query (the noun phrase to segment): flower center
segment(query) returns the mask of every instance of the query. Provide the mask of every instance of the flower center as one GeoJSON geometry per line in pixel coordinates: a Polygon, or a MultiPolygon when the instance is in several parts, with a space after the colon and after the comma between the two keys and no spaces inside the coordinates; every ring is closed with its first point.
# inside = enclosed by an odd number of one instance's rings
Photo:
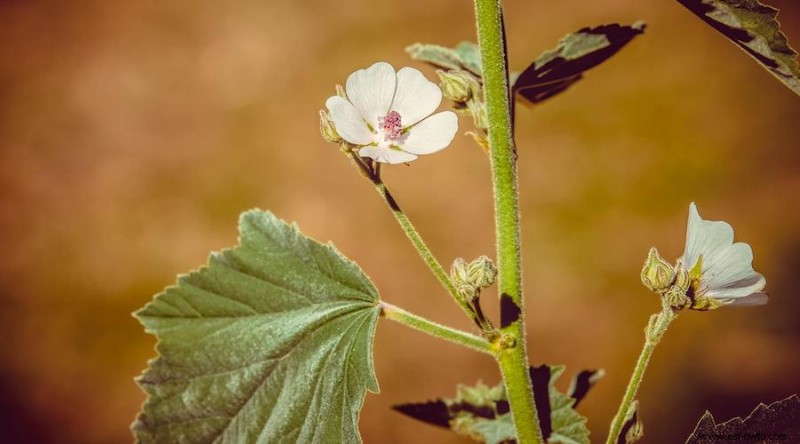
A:
{"type": "Polygon", "coordinates": [[[384,133],[384,141],[388,142],[396,140],[400,138],[402,134],[402,126],[400,114],[396,111],[391,111],[386,116],[378,118],[380,126],[384,133]]]}

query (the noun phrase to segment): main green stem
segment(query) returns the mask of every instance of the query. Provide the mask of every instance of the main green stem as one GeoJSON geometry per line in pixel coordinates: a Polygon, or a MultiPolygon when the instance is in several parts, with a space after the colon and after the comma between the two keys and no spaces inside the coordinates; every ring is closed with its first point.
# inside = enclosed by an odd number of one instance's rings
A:
{"type": "Polygon", "coordinates": [[[661,313],[652,316],[647,328],[645,330],[645,343],[638,360],[617,413],[612,421],[609,434],[605,444],[613,444],[617,442],[620,434],[625,422],[628,411],[635,398],[654,350],[663,335],[666,331],[669,325],[675,318],[678,314],[671,308],[665,304],[661,313]]]}
{"type": "Polygon", "coordinates": [[[517,434],[517,442],[523,444],[543,442],[534,400],[526,351],[523,297],[521,283],[521,261],[516,159],[512,137],[510,100],[500,0],[475,0],[475,11],[480,49],[488,122],[488,131],[492,168],[499,277],[499,289],[501,300],[501,332],[514,338],[513,346],[500,350],[496,356],[502,373],[517,434]]]}
{"type": "Polygon", "coordinates": [[[396,306],[385,302],[381,302],[381,314],[385,317],[435,337],[453,342],[481,352],[493,355],[495,354],[491,343],[481,337],[433,322],[417,315],[408,312],[396,306]]]}

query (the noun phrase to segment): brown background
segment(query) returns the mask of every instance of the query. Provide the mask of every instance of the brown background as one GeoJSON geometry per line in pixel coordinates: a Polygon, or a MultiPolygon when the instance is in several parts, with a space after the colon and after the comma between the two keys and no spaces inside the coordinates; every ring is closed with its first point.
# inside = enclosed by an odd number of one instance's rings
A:
{"type": "MultiPolygon", "coordinates": [[[[333,146],[322,142],[317,131],[317,110],[351,71],[381,60],[420,67],[407,58],[402,48],[416,40],[451,45],[474,36],[471,5],[467,0],[343,1],[39,1],[0,1],[0,247],[0,322],[4,328],[0,353],[0,439],[9,442],[101,443],[131,441],[128,427],[145,397],[132,381],[153,355],[154,341],[129,314],[181,273],[203,264],[209,251],[235,244],[237,214],[252,207],[268,208],[319,240],[331,239],[373,278],[386,300],[454,327],[471,328],[417,257],[381,201],[333,146]]],[[[639,269],[649,247],[655,245],[670,260],[682,254],[687,204],[694,199],[706,218],[728,220],[756,252],[755,267],[768,277],[769,306],[682,315],[658,349],[640,395],[647,442],[680,443],[707,407],[720,418],[746,414],[759,401],[773,401],[800,391],[800,320],[799,135],[800,100],[742,53],[674,1],[539,2],[516,0],[506,2],[511,66],[520,69],[565,34],[586,25],[647,20],[648,32],[568,92],[536,109],[520,108],[518,116],[524,269],[532,362],[566,363],[569,375],[582,368],[605,368],[608,375],[583,404],[595,441],[602,441],[642,343],[642,329],[659,302],[639,284],[639,269]]],[[[469,258],[494,251],[488,159],[467,137],[459,136],[447,151],[385,170],[385,178],[439,258],[448,263],[457,256],[469,258]]],[[[391,404],[453,394],[456,382],[499,381],[491,359],[381,321],[375,344],[375,363],[383,393],[367,397],[360,428],[367,443],[466,441],[388,410],[391,404]]],[[[800,6],[795,2],[774,0],[789,36],[800,43],[800,6]]],[[[484,303],[496,314],[493,292],[484,303]]]]}

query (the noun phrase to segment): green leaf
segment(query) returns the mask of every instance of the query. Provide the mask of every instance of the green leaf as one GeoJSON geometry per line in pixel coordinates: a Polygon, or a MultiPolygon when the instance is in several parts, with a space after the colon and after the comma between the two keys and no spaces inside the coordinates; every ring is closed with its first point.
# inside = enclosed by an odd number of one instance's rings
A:
{"type": "Polygon", "coordinates": [[[470,426],[470,431],[474,440],[488,444],[516,443],[516,432],[511,413],[498,416],[498,417],[492,420],[480,418],[476,419],[470,426]]]}
{"type": "Polygon", "coordinates": [[[776,19],[778,10],[754,0],[677,0],[683,5],[715,29],[723,34],[751,56],[795,93],[800,95],[800,65],[797,60],[797,54],[789,45],[786,37],[780,30],[780,25],[776,19]]]}
{"type": "MultiPolygon", "coordinates": [[[[505,391],[502,383],[491,387],[480,382],[473,386],[458,385],[456,398],[445,398],[427,402],[396,405],[394,409],[406,415],[430,424],[448,428],[461,435],[469,437],[476,441],[492,444],[516,442],[516,434],[505,391]]],[[[580,372],[573,380],[568,394],[560,393],[554,384],[564,371],[564,366],[552,366],[543,365],[529,368],[536,400],[538,418],[544,437],[548,443],[584,444],[589,442],[589,432],[586,426],[586,419],[574,410],[575,405],[603,375],[603,370],[580,372]]]]}
{"type": "MultiPolygon", "coordinates": [[[[600,64],[615,54],[637,36],[644,32],[645,25],[642,21],[629,26],[614,24],[582,29],[561,39],[557,47],[543,53],[521,73],[510,71],[509,76],[513,91],[521,98],[532,104],[540,103],[564,91],[583,77],[584,72],[600,64]]],[[[405,48],[413,59],[428,63],[440,69],[458,71],[467,71],[475,75],[478,81],[482,83],[482,70],[478,44],[464,40],[453,49],[437,45],[417,43],[405,48]]]]}
{"type": "Polygon", "coordinates": [[[238,247],[210,255],[208,266],[178,278],[178,284],[168,288],[135,315],[149,332],[158,336],[157,357],[138,381],[149,396],[132,428],[138,442],[178,443],[311,442],[360,442],[357,422],[366,391],[378,392],[371,354],[375,326],[380,310],[377,291],[358,266],[341,255],[331,244],[323,245],[302,235],[295,226],[287,225],[268,212],[252,210],[242,214],[239,224],[240,238],[238,247]]]}
{"type": "Polygon", "coordinates": [[[454,51],[459,58],[464,68],[469,71],[480,76],[482,73],[480,53],[479,46],[473,42],[467,41],[461,41],[454,49],[454,51]]]}
{"type": "Polygon", "coordinates": [[[643,422],[639,419],[638,410],[638,400],[634,400],[631,404],[626,413],[623,424],[617,439],[617,444],[633,444],[642,438],[644,434],[644,427],[643,422]]]}
{"type": "Polygon", "coordinates": [[[569,396],[561,393],[555,386],[555,381],[564,373],[565,366],[554,366],[550,368],[549,392],[550,406],[550,413],[552,432],[547,439],[549,444],[580,444],[589,443],[589,432],[586,425],[587,420],[573,409],[576,400],[569,396]]]}
{"type": "Polygon", "coordinates": [[[590,28],[584,28],[561,39],[556,47],[543,53],[527,68],[518,76],[513,84],[513,91],[530,103],[537,104],[563,92],[583,77],[583,73],[610,58],[637,36],[644,32],[645,26],[642,21],[629,26],[614,24],[590,28]]]}
{"type": "Polygon", "coordinates": [[[706,411],[693,432],[687,440],[686,444],[702,443],[714,441],[771,442],[800,442],[800,399],[796,394],[768,405],[760,404],[744,419],[737,417],[722,423],[717,423],[711,413],[706,411]]]}
{"type": "Polygon", "coordinates": [[[481,75],[480,56],[478,46],[474,43],[466,41],[460,43],[453,49],[437,45],[429,44],[416,43],[405,48],[406,52],[415,60],[425,62],[442,69],[451,70],[462,70],[469,71],[474,74],[480,79],[481,75]]]}

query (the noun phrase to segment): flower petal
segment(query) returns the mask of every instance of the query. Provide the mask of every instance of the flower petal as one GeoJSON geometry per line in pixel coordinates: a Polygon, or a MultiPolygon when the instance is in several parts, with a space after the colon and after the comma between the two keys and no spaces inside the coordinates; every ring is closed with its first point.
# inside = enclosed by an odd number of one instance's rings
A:
{"type": "Polygon", "coordinates": [[[702,280],[707,288],[705,295],[716,299],[733,298],[739,298],[748,296],[763,289],[766,283],[764,276],[754,271],[752,264],[753,257],[751,247],[745,243],[735,243],[723,251],[720,256],[709,261],[703,260],[702,280]]]}
{"type": "MultiPolygon", "coordinates": [[[[685,252],[681,260],[691,269],[702,255],[701,281],[704,295],[717,300],[729,303],[741,298],[746,299],[761,291],[767,283],[764,276],[754,271],[752,264],[753,256],[751,247],[745,243],[733,243],[733,228],[724,221],[708,221],[701,218],[694,203],[691,203],[687,228],[687,236],[685,252]]],[[[748,299],[743,305],[760,303],[761,299],[748,299]]]]}
{"type": "Polygon", "coordinates": [[[400,113],[403,126],[407,127],[416,123],[433,113],[441,102],[442,92],[436,84],[430,81],[417,69],[406,67],[397,71],[397,82],[396,91],[390,109],[400,113]]]}
{"type": "Polygon", "coordinates": [[[696,263],[700,255],[703,254],[703,267],[717,260],[721,254],[724,255],[725,250],[733,244],[733,230],[731,226],[723,221],[708,221],[701,218],[697,210],[696,205],[692,202],[689,209],[689,217],[687,225],[686,244],[684,254],[681,259],[687,269],[691,269],[696,263]]]}
{"type": "Polygon", "coordinates": [[[407,152],[420,155],[433,153],[447,147],[452,140],[458,128],[457,116],[452,111],[445,111],[430,116],[408,130],[408,135],[402,143],[401,148],[407,152]]]}
{"type": "Polygon", "coordinates": [[[762,292],[758,292],[749,295],[745,297],[735,299],[729,304],[732,306],[750,306],[763,305],[768,302],[768,297],[767,293],[762,292]]]}
{"type": "Polygon", "coordinates": [[[346,91],[348,98],[360,113],[374,128],[378,128],[378,118],[387,115],[395,93],[396,81],[396,75],[393,67],[385,62],[378,62],[367,68],[356,71],[349,76],[346,83],[346,91]]]}
{"type": "Polygon", "coordinates": [[[375,136],[369,129],[358,111],[351,103],[339,96],[332,96],[326,102],[326,106],[329,110],[331,119],[338,133],[344,140],[357,145],[366,145],[372,142],[375,136]]]}
{"type": "Polygon", "coordinates": [[[373,159],[377,162],[391,164],[398,164],[410,162],[416,159],[419,156],[396,149],[394,149],[384,146],[368,146],[360,148],[359,153],[360,157],[368,157],[373,159]]]}

